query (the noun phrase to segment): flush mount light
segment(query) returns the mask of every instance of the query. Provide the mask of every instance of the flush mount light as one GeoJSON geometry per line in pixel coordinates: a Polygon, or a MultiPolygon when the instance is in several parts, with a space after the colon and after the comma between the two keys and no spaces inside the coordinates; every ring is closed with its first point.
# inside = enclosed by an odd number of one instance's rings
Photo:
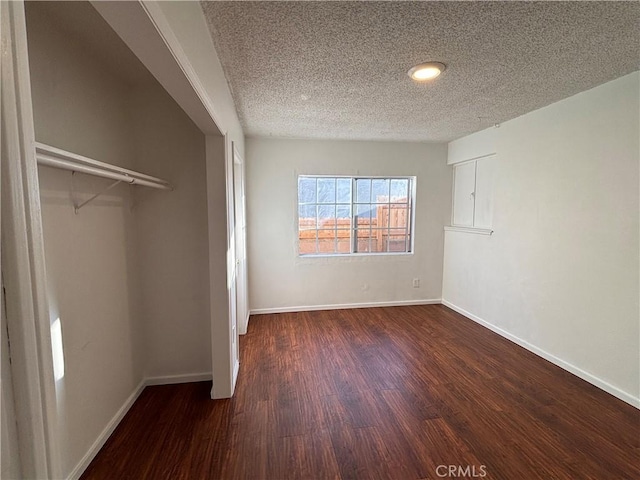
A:
{"type": "Polygon", "coordinates": [[[409,70],[408,75],[414,80],[420,82],[431,80],[435,78],[441,74],[446,68],[445,64],[438,62],[429,62],[418,65],[414,67],[409,70]]]}

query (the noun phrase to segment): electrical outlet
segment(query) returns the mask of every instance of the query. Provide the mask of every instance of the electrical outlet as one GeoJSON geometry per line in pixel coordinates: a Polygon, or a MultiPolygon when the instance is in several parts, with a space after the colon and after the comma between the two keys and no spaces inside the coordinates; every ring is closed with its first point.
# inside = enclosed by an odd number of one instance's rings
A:
{"type": "Polygon", "coordinates": [[[413,281],[413,288],[419,288],[420,286],[420,279],[418,278],[414,278],[413,281]]]}

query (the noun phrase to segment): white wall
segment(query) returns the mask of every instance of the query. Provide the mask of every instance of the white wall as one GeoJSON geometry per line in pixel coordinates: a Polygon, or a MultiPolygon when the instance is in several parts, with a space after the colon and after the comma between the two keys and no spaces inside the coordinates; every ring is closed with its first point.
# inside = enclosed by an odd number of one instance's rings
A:
{"type": "Polygon", "coordinates": [[[249,280],[251,310],[301,308],[328,305],[347,305],[364,303],[436,300],[441,298],[443,239],[443,227],[450,217],[451,170],[446,164],[446,145],[411,143],[285,140],[250,138],[247,142],[247,192],[249,280]],[[411,255],[377,255],[350,257],[298,257],[297,252],[297,178],[299,174],[372,175],[404,175],[417,177],[415,220],[415,253],[411,255]],[[412,288],[413,277],[422,279],[420,288],[412,288]]]}
{"type": "Polygon", "coordinates": [[[205,137],[182,110],[157,83],[131,91],[130,103],[135,143],[135,168],[167,180],[176,188],[173,192],[136,188],[135,207],[137,269],[140,280],[140,316],[143,324],[145,353],[144,366],[145,377],[162,377],[178,375],[211,373],[211,342],[210,338],[207,205],[205,155],[205,137]]]}
{"type": "MultiPolygon", "coordinates": [[[[59,440],[63,472],[68,475],[142,380],[143,358],[139,346],[140,330],[136,320],[136,278],[132,251],[134,227],[127,209],[128,189],[121,185],[75,215],[70,200],[71,172],[41,167],[40,172],[41,198],[49,297],[52,319],[61,321],[64,355],[64,376],[57,381],[59,440]]],[[[61,32],[37,6],[27,5],[27,20],[36,140],[119,165],[132,165],[134,145],[128,113],[128,88],[116,77],[106,70],[91,52],[84,50],[74,38],[61,32]]],[[[108,180],[78,176],[76,186],[83,198],[110,185],[108,180]]]]}
{"type": "Polygon", "coordinates": [[[59,23],[48,18],[48,10],[38,3],[26,2],[29,61],[31,70],[32,92],[35,113],[34,122],[38,141],[86,155],[94,155],[102,161],[130,168],[133,160],[133,139],[127,105],[129,86],[105,66],[93,52],[84,48],[77,38],[63,30],[59,23]]]}
{"type": "Polygon", "coordinates": [[[494,234],[490,237],[447,231],[445,242],[443,297],[451,305],[488,324],[562,366],[631,403],[640,404],[639,285],[639,74],[634,73],[485,131],[453,142],[449,145],[450,161],[458,161],[496,151],[497,157],[494,197],[494,234]]]}

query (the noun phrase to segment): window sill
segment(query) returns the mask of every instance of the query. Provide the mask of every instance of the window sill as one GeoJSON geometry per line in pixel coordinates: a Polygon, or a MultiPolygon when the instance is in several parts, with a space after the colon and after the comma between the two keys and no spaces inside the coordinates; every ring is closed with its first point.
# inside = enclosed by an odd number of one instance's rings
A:
{"type": "Polygon", "coordinates": [[[444,229],[446,231],[452,231],[466,233],[481,235],[488,235],[488,236],[492,235],[494,231],[491,229],[474,227],[452,226],[445,226],[444,229]]]}
{"type": "Polygon", "coordinates": [[[298,258],[304,259],[317,258],[347,258],[370,257],[379,257],[402,256],[410,256],[414,255],[414,252],[379,252],[375,253],[364,252],[360,253],[344,253],[340,254],[336,253],[312,254],[298,254],[298,258]]]}

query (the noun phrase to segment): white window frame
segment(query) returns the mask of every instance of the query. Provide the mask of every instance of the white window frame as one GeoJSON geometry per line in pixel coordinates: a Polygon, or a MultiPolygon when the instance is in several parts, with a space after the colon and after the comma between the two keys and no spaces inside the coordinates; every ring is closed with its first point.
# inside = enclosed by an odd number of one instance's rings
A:
{"type": "MultiPolygon", "coordinates": [[[[307,258],[324,257],[380,256],[391,255],[413,255],[415,248],[415,220],[416,190],[417,178],[413,176],[390,176],[382,175],[378,176],[366,175],[327,175],[299,174],[296,178],[296,216],[297,220],[295,226],[297,257],[307,258]],[[322,179],[351,179],[350,202],[350,252],[340,253],[336,251],[331,253],[322,253],[318,252],[319,235],[316,233],[316,252],[300,254],[300,227],[299,206],[304,205],[321,205],[317,202],[300,202],[299,193],[299,182],[301,178],[322,179]],[[408,224],[405,228],[405,251],[395,252],[388,251],[384,252],[357,252],[357,225],[354,221],[356,205],[384,205],[376,202],[370,202],[360,203],[355,201],[356,180],[375,180],[379,179],[390,180],[408,180],[408,192],[406,205],[408,209],[408,224]]],[[[337,207],[347,203],[337,203],[337,184],[334,203],[326,203],[337,207]]],[[[386,205],[398,205],[402,203],[391,202],[391,194],[386,205]]],[[[336,227],[336,249],[337,251],[337,229],[336,227]]],[[[320,230],[316,224],[315,228],[316,232],[320,230]]],[[[371,246],[371,238],[369,238],[369,249],[371,246]]],[[[374,229],[369,225],[370,233],[374,229]]],[[[390,224],[387,229],[391,229],[390,224]]]]}

